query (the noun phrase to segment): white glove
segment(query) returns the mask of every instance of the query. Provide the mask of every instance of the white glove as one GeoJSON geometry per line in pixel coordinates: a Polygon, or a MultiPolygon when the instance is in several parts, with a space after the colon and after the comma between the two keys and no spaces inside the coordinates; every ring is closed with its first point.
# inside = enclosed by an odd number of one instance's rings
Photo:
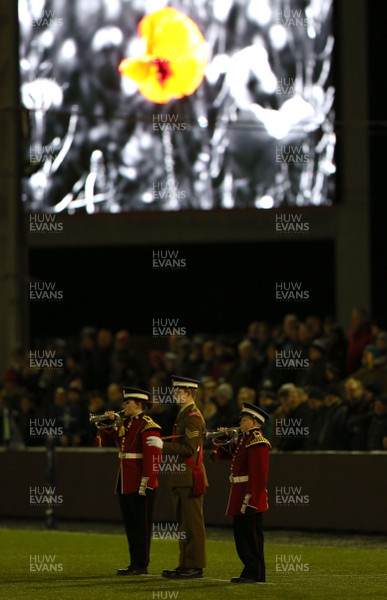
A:
{"type": "Polygon", "coordinates": [[[162,449],[164,444],[164,443],[159,437],[155,436],[149,436],[146,441],[148,446],[153,446],[162,449]]]}

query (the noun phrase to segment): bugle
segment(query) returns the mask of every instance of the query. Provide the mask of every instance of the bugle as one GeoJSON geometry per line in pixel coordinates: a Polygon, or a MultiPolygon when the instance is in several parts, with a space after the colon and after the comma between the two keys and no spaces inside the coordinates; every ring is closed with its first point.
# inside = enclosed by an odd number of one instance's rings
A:
{"type": "Polygon", "coordinates": [[[240,427],[234,427],[232,428],[224,428],[223,430],[209,431],[206,432],[206,439],[212,440],[213,445],[217,446],[221,446],[227,444],[231,442],[236,442],[240,432],[240,427]]]}
{"type": "Polygon", "coordinates": [[[90,413],[89,421],[95,424],[98,429],[117,428],[122,420],[125,412],[126,411],[122,410],[118,412],[114,412],[114,416],[113,419],[108,415],[104,413],[99,415],[92,413],[90,413]]]}

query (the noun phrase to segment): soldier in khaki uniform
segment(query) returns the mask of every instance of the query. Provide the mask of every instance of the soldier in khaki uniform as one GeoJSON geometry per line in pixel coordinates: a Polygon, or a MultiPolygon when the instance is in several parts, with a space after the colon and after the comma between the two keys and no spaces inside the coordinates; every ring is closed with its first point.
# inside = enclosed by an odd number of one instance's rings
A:
{"type": "Polygon", "coordinates": [[[176,376],[172,376],[172,383],[174,390],[174,397],[180,409],[175,422],[173,432],[173,442],[163,442],[156,436],[148,438],[147,443],[162,449],[164,455],[177,456],[177,461],[172,463],[172,469],[168,477],[168,483],[171,489],[174,508],[181,536],[179,540],[179,564],[176,569],[163,571],[162,575],[167,578],[186,579],[203,577],[203,570],[205,566],[205,530],[203,512],[203,496],[208,484],[203,463],[203,440],[205,436],[205,421],[195,403],[195,396],[200,382],[190,379],[176,376]]]}

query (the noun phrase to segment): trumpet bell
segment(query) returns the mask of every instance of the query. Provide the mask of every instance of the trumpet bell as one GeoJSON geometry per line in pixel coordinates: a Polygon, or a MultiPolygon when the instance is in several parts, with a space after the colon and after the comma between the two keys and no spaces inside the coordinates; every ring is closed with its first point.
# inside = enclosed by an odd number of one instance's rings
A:
{"type": "Polygon", "coordinates": [[[117,429],[120,423],[123,419],[124,411],[116,412],[115,411],[113,419],[109,417],[109,416],[105,414],[99,415],[91,413],[90,412],[89,421],[95,424],[97,428],[101,430],[105,429],[112,428],[112,427],[117,429]]]}
{"type": "Polygon", "coordinates": [[[223,431],[208,431],[206,434],[206,439],[211,439],[214,446],[222,446],[236,441],[238,437],[240,432],[240,427],[234,428],[228,428],[223,431]]]}

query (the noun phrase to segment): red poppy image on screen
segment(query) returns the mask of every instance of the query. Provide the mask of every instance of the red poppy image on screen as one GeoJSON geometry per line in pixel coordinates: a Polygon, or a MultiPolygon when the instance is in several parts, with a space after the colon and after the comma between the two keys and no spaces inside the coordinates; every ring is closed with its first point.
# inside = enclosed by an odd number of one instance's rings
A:
{"type": "Polygon", "coordinates": [[[139,37],[144,41],[144,55],[122,59],[118,69],[122,75],[136,82],[139,92],[148,100],[155,103],[161,104],[193,94],[202,83],[207,62],[207,51],[205,41],[197,25],[183,13],[171,7],[166,7],[144,17],[140,22],[138,28],[139,37]]]}

